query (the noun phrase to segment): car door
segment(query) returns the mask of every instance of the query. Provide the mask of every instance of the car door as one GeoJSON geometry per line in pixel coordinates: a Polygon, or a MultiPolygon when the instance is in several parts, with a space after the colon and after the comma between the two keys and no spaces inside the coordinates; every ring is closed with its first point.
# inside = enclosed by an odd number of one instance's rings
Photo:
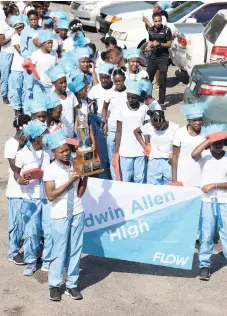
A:
{"type": "Polygon", "coordinates": [[[222,3],[208,4],[204,6],[199,9],[191,16],[189,17],[194,18],[197,20],[197,23],[202,23],[204,24],[212,19],[216,14],[219,10],[223,9],[227,9],[227,1],[226,3],[222,3]]]}

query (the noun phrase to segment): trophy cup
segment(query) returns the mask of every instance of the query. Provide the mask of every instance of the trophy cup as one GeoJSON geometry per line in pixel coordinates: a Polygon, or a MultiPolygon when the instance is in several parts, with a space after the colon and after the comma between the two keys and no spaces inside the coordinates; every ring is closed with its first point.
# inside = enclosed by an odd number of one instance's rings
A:
{"type": "Polygon", "coordinates": [[[73,160],[73,169],[78,175],[82,177],[85,176],[90,176],[96,174],[101,173],[105,170],[101,168],[101,163],[99,159],[97,157],[95,150],[90,147],[86,146],[86,141],[89,137],[89,127],[85,123],[84,119],[86,118],[83,116],[79,116],[77,120],[77,134],[81,140],[82,144],[78,149],[76,152],[76,159],[73,160]]]}

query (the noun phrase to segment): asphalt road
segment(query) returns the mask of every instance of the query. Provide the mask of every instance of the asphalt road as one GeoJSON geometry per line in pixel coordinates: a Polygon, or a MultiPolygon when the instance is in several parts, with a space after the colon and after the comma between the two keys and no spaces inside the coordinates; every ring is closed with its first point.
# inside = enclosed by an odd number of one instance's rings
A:
{"type": "MultiPolygon", "coordinates": [[[[16,266],[8,261],[7,256],[8,245],[7,224],[7,203],[5,195],[8,173],[8,163],[3,158],[3,150],[5,141],[13,135],[12,121],[14,116],[11,108],[1,103],[1,110],[0,123],[2,134],[0,141],[1,150],[0,163],[0,259],[1,274],[0,291],[1,296],[0,309],[0,316],[73,316],[77,315],[84,316],[131,316],[164,316],[189,316],[193,315],[204,316],[222,316],[227,314],[227,302],[226,298],[227,288],[227,270],[225,261],[220,253],[220,246],[216,246],[213,258],[214,264],[214,273],[209,283],[199,281],[197,265],[197,251],[195,251],[195,258],[192,271],[187,271],[129,262],[89,256],[82,256],[81,265],[80,286],[83,291],[84,299],[80,301],[74,301],[64,294],[61,303],[54,303],[49,301],[49,295],[47,279],[47,274],[40,271],[36,272],[33,277],[23,277],[23,267],[16,266]]],[[[167,118],[184,125],[184,120],[180,110],[180,104],[185,86],[177,81],[174,74],[176,70],[173,66],[169,70],[167,95],[171,104],[167,111],[167,118]]],[[[88,32],[87,36],[102,48],[99,42],[100,35],[88,32]]],[[[56,6],[68,9],[66,5],[53,4],[56,6]]]]}

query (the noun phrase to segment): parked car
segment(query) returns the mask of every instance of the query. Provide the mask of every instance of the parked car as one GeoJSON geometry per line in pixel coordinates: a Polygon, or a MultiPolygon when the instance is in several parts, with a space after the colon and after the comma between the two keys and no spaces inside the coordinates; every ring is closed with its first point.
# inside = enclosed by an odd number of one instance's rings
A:
{"type": "MultiPolygon", "coordinates": [[[[171,29],[174,37],[175,31],[174,23],[196,22],[200,23],[202,22],[209,21],[214,15],[214,10],[216,13],[219,9],[218,4],[225,2],[220,0],[218,2],[207,0],[209,1],[188,1],[178,6],[177,8],[173,9],[169,12],[169,16],[168,25],[171,29]]],[[[111,36],[115,37],[118,41],[120,45],[124,45],[127,47],[136,47],[140,48],[148,40],[148,36],[142,17],[137,17],[139,18],[128,20],[124,20],[116,22],[111,25],[108,34],[105,36],[111,36]],[[124,34],[124,40],[121,39],[123,32],[124,34]]],[[[148,19],[152,19],[152,12],[148,17],[148,19]]]]}
{"type": "Polygon", "coordinates": [[[111,4],[104,7],[100,10],[100,14],[97,18],[96,25],[97,32],[104,34],[104,35],[108,33],[110,25],[115,22],[118,21],[128,19],[141,18],[144,13],[145,17],[146,15],[151,13],[153,9],[153,4],[157,1],[135,1],[128,3],[129,2],[115,3],[111,4]]]}
{"type": "Polygon", "coordinates": [[[206,106],[205,115],[205,120],[210,123],[227,123],[227,61],[222,62],[218,63],[217,62],[208,64],[196,65],[193,69],[189,84],[184,93],[184,99],[185,103],[205,102],[206,106]]]}
{"type": "Polygon", "coordinates": [[[222,60],[227,58],[227,40],[226,42],[227,34],[227,10],[221,10],[215,16],[208,24],[202,33],[194,34],[189,37],[188,44],[186,50],[186,59],[187,57],[186,65],[186,69],[189,75],[191,74],[193,67],[197,64],[208,63],[222,60]],[[194,48],[199,44],[199,50],[194,48]]]}

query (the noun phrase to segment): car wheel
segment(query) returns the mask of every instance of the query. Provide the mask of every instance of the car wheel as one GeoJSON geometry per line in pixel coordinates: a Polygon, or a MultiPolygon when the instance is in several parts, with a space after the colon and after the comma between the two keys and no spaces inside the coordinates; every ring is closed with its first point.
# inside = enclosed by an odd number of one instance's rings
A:
{"type": "Polygon", "coordinates": [[[140,47],[141,64],[143,67],[147,67],[147,53],[145,51],[146,45],[147,47],[147,42],[143,43],[140,47]]]}

